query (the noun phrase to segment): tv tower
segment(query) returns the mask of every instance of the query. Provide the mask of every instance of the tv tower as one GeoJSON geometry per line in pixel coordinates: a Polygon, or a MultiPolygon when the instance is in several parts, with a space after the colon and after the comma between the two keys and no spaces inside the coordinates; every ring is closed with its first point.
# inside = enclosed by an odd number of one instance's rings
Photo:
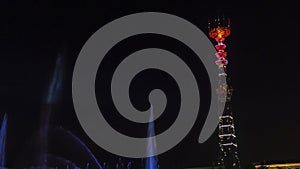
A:
{"type": "Polygon", "coordinates": [[[216,90],[218,97],[218,101],[224,103],[225,101],[225,106],[224,110],[218,110],[220,111],[224,111],[222,115],[219,118],[219,127],[218,125],[219,132],[218,137],[219,135],[219,149],[220,147],[219,153],[218,166],[222,166],[226,169],[240,169],[240,164],[237,150],[238,150],[236,134],[235,133],[234,119],[231,104],[231,98],[233,90],[229,77],[227,75],[227,69],[228,60],[226,59],[227,55],[227,52],[225,52],[226,45],[224,44],[225,38],[229,36],[231,31],[230,30],[230,19],[222,17],[218,17],[208,22],[209,36],[217,41],[217,45],[214,47],[218,50],[215,54],[217,58],[215,62],[218,67],[219,71],[218,78],[218,87],[216,90]]]}

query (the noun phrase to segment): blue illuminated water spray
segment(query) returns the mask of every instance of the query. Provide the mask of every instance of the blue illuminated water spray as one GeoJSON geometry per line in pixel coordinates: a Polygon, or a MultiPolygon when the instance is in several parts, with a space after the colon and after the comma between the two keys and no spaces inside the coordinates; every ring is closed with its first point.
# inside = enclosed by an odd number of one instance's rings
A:
{"type": "Polygon", "coordinates": [[[4,115],[1,126],[0,131],[0,167],[4,167],[5,165],[5,150],[6,140],[6,136],[7,120],[7,114],[4,114],[4,115]]]}

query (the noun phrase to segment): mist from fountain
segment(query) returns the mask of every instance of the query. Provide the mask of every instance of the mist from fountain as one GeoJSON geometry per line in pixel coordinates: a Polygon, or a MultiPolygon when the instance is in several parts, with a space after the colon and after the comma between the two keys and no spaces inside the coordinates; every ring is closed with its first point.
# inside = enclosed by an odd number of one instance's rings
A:
{"type": "Polygon", "coordinates": [[[6,140],[6,136],[7,120],[7,114],[4,114],[0,130],[0,165],[1,169],[3,167],[4,169],[5,165],[5,157],[6,151],[5,153],[6,140]]]}

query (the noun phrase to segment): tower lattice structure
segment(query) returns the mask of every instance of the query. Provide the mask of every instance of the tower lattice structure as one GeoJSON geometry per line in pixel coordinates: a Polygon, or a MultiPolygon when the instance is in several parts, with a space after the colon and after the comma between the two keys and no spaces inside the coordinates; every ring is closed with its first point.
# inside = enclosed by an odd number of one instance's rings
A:
{"type": "Polygon", "coordinates": [[[209,22],[209,36],[217,41],[217,45],[214,46],[217,50],[216,54],[217,58],[217,61],[215,61],[219,71],[218,76],[218,86],[216,90],[218,97],[218,101],[226,105],[225,106],[224,110],[219,109],[219,111],[223,111],[223,114],[219,118],[218,134],[219,138],[219,153],[218,166],[222,166],[226,169],[240,169],[240,164],[238,154],[238,148],[236,135],[235,131],[234,120],[232,109],[231,101],[233,90],[230,79],[227,74],[227,69],[228,60],[226,59],[227,55],[227,52],[225,52],[226,45],[224,44],[225,38],[230,35],[230,20],[226,18],[222,17],[223,18],[217,18],[209,22]]]}

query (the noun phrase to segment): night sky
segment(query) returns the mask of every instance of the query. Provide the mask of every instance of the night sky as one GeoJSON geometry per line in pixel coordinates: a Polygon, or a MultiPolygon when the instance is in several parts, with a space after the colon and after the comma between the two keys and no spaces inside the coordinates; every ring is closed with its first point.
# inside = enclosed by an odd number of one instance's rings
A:
{"type": "MultiPolygon", "coordinates": [[[[83,45],[92,34],[105,24],[124,15],[148,11],[163,12],[173,14],[192,22],[207,34],[207,20],[211,17],[218,15],[224,15],[231,18],[232,30],[231,36],[226,40],[229,64],[228,69],[234,90],[232,101],[240,156],[242,163],[265,161],[300,161],[300,135],[299,88],[300,84],[299,75],[299,55],[298,46],[300,35],[298,29],[300,25],[299,14],[300,2],[294,3],[281,2],[273,3],[245,1],[241,3],[208,1],[202,2],[194,0],[188,2],[179,0],[167,1],[123,1],[119,0],[105,1],[93,1],[87,2],[78,0],[61,2],[25,1],[18,3],[1,2],[1,15],[0,38],[1,45],[0,56],[0,109],[1,117],[5,111],[8,115],[7,162],[7,167],[15,166],[22,153],[26,153],[26,146],[35,136],[40,124],[40,119],[47,90],[55,64],[56,58],[61,55],[64,61],[64,78],[61,99],[53,111],[50,124],[66,128],[83,140],[100,161],[116,162],[118,157],[110,154],[99,147],[89,139],[82,129],[75,114],[72,101],[71,86],[72,73],[75,61],[83,45]]],[[[183,166],[181,167],[210,165],[217,157],[217,132],[205,143],[200,145],[197,140],[206,115],[201,114],[194,127],[187,137],[173,149],[159,156],[162,166],[168,167],[183,166]]],[[[201,62],[193,60],[193,55],[184,45],[169,38],[156,35],[143,35],[139,37],[133,37],[122,44],[118,44],[107,56],[115,56],[117,60],[126,57],[126,54],[147,47],[159,47],[171,50],[180,55],[196,69],[204,82],[202,88],[208,83],[201,62]]],[[[173,111],[178,109],[177,101],[178,91],[171,78],[154,71],[150,73],[144,71],[146,79],[136,78],[136,86],[148,84],[150,86],[135,92],[131,95],[140,109],[147,109],[149,105],[142,101],[138,102],[139,98],[147,95],[142,92],[158,85],[165,89],[171,99],[168,110],[173,111]],[[149,82],[153,78],[158,80],[149,82]]],[[[99,78],[96,82],[97,97],[107,98],[102,109],[111,111],[109,98],[105,92],[106,81],[99,78]]],[[[161,118],[158,130],[164,130],[176,118],[176,114],[166,112],[169,114],[161,118]]],[[[107,114],[106,119],[116,126],[116,130],[122,130],[124,120],[118,121],[118,114],[112,115],[107,114]]],[[[146,126],[140,126],[138,131],[131,131],[135,128],[131,123],[125,127],[122,132],[137,135],[142,134],[146,126]]],[[[110,63],[114,63],[114,59],[108,60],[105,68],[101,69],[98,73],[107,69],[112,70],[110,63]]],[[[68,143],[59,142],[58,147],[68,143]]],[[[201,111],[207,110],[205,104],[201,111]]]]}

